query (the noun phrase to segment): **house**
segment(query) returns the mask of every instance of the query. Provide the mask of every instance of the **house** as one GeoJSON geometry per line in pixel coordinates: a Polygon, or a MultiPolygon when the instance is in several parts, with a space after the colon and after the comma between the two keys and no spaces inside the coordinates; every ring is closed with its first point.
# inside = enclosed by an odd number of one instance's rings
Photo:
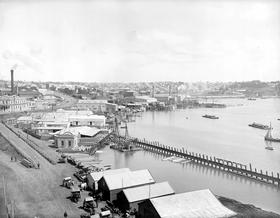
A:
{"type": "Polygon", "coordinates": [[[138,211],[138,204],[148,199],[164,196],[169,195],[175,194],[174,190],[172,188],[169,184],[168,182],[160,182],[162,183],[158,183],[141,186],[132,188],[125,189],[117,195],[117,201],[120,208],[124,210],[128,210],[130,209],[138,211]]]}
{"type": "Polygon", "coordinates": [[[141,186],[155,183],[155,182],[149,171],[147,169],[143,170],[140,170],[121,173],[113,175],[104,175],[98,182],[98,186],[100,191],[102,192],[104,199],[108,200],[113,201],[117,199],[117,194],[121,192],[123,189],[141,186]]]}
{"type": "Polygon", "coordinates": [[[93,172],[88,174],[87,177],[87,183],[88,187],[92,190],[98,190],[98,181],[105,175],[114,175],[122,173],[128,172],[131,170],[128,168],[122,168],[118,169],[115,169],[103,171],[97,172],[93,172]]]}
{"type": "Polygon", "coordinates": [[[93,146],[97,146],[98,142],[99,144],[98,138],[98,134],[103,134],[105,131],[108,135],[108,131],[103,130],[92,127],[83,126],[79,127],[68,127],[55,133],[54,136],[56,148],[65,149],[82,150],[82,151],[86,150],[90,150],[93,146]]]}
{"type": "Polygon", "coordinates": [[[156,198],[149,199],[139,204],[139,218],[187,218],[197,218],[195,217],[211,218],[216,217],[214,218],[231,217],[236,215],[236,214],[221,204],[209,189],[204,189],[206,190],[201,190],[172,195],[156,198]]]}
{"type": "Polygon", "coordinates": [[[110,103],[109,104],[107,100],[97,99],[93,99],[95,100],[79,100],[77,104],[77,108],[80,109],[88,109],[96,113],[103,113],[107,112],[109,113],[113,113],[117,111],[118,107],[116,104],[110,103]]]}

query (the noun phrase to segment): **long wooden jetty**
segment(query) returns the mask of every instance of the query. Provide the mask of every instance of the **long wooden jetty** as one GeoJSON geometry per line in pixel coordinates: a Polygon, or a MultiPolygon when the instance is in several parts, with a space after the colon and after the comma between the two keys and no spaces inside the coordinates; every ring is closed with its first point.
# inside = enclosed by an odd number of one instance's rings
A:
{"type": "Polygon", "coordinates": [[[146,150],[157,153],[167,156],[175,156],[179,158],[183,158],[189,160],[191,160],[196,163],[211,167],[231,173],[235,174],[249,178],[259,181],[275,185],[280,187],[280,182],[279,173],[270,172],[256,169],[255,167],[253,170],[251,163],[247,165],[227,160],[198,153],[190,152],[183,148],[179,149],[174,147],[168,146],[163,145],[158,142],[151,142],[144,139],[131,138],[134,145],[146,150]]]}

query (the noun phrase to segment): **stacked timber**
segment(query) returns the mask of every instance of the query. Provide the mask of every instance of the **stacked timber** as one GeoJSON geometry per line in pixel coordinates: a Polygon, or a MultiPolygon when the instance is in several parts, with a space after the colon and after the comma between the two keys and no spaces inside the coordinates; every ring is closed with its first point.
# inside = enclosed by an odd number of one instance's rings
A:
{"type": "Polygon", "coordinates": [[[30,168],[34,167],[33,163],[27,159],[25,157],[22,161],[21,159],[21,164],[28,168],[30,168]]]}

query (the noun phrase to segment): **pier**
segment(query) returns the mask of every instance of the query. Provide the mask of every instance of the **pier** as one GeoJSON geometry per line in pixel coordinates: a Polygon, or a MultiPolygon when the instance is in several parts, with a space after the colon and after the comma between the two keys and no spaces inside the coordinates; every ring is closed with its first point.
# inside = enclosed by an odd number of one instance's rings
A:
{"type": "Polygon", "coordinates": [[[170,146],[163,145],[158,142],[151,142],[144,139],[131,138],[134,145],[146,150],[164,155],[165,156],[175,156],[179,158],[183,158],[187,160],[190,160],[198,164],[214,168],[242,176],[262,182],[268,183],[280,187],[280,180],[279,173],[271,172],[266,171],[253,168],[251,164],[247,165],[232,161],[227,160],[198,153],[191,152],[186,150],[187,149],[181,148],[181,149],[170,146]]]}

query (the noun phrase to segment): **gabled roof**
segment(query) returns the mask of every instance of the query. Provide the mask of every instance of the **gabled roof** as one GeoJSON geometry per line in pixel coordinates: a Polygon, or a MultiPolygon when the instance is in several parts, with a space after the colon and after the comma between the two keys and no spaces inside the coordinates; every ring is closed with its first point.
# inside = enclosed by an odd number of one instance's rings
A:
{"type": "Polygon", "coordinates": [[[131,188],[125,189],[123,191],[124,194],[129,203],[135,202],[152,198],[168,195],[174,194],[175,193],[171,186],[170,186],[168,182],[161,182],[163,183],[158,183],[131,188]]]}
{"type": "Polygon", "coordinates": [[[208,218],[213,218],[213,217],[217,218],[230,217],[236,215],[235,213],[222,205],[212,193],[209,189],[204,189],[206,190],[201,190],[172,195],[156,198],[150,199],[150,201],[157,212],[161,218],[195,218],[199,217],[208,218]]]}
{"type": "Polygon", "coordinates": [[[149,171],[146,168],[145,170],[141,170],[126,172],[118,174],[112,175],[104,175],[103,177],[109,189],[109,190],[113,190],[131,187],[141,185],[150,184],[155,182],[149,171]]]}
{"type": "Polygon", "coordinates": [[[128,168],[122,168],[118,169],[115,169],[109,170],[98,172],[94,172],[90,173],[90,175],[88,176],[93,177],[91,178],[95,181],[99,181],[104,175],[114,175],[122,173],[130,172],[130,169],[128,168]]]}
{"type": "Polygon", "coordinates": [[[78,127],[69,127],[61,130],[55,133],[55,135],[64,135],[68,133],[68,134],[70,133],[75,136],[79,134],[91,137],[95,135],[99,132],[100,132],[100,130],[94,127],[82,126],[78,127]]]}

